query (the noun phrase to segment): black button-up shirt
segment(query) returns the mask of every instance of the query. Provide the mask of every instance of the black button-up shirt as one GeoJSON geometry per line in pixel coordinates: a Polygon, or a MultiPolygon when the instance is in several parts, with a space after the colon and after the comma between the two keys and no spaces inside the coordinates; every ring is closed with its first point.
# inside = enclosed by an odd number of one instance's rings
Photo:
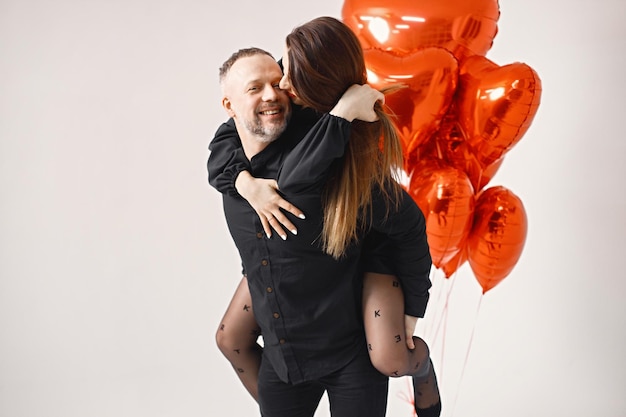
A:
{"type": "MultiPolygon", "coordinates": [[[[247,202],[232,190],[224,195],[223,203],[229,229],[241,256],[244,272],[247,276],[257,322],[262,330],[264,342],[264,360],[269,360],[282,381],[296,383],[319,378],[341,368],[366,347],[360,306],[363,266],[360,260],[363,244],[352,244],[340,260],[335,260],[321,249],[322,212],[321,193],[329,161],[342,156],[350,131],[350,122],[327,114],[318,121],[305,139],[298,143],[315,119],[308,112],[296,111],[289,129],[276,141],[272,143],[243,166],[255,177],[276,178],[285,198],[306,214],[306,221],[287,214],[298,229],[298,235],[289,235],[286,242],[274,234],[269,240],[262,231],[261,221],[247,202]]],[[[386,216],[388,208],[379,190],[374,190],[374,195],[370,228],[378,239],[370,246],[384,252],[403,285],[408,314],[422,316],[428,299],[430,258],[426,241],[424,217],[418,207],[405,192],[399,206],[386,216]]],[[[240,150],[224,152],[214,139],[208,164],[211,183],[215,184],[221,173],[211,176],[212,168],[239,172],[242,167],[232,168],[242,162],[240,150]]],[[[216,138],[232,135],[233,122],[220,126],[216,138]]],[[[234,177],[226,180],[222,177],[224,189],[231,188],[234,177]]]]}

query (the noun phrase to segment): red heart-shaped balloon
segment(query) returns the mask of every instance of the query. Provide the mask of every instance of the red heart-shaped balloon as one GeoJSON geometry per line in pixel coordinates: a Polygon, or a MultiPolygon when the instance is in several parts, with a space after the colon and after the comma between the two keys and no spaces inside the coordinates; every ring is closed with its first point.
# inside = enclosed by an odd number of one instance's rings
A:
{"type": "Polygon", "coordinates": [[[404,87],[386,96],[385,102],[395,115],[395,121],[400,133],[403,143],[404,154],[408,155],[424,142],[436,131],[452,100],[457,87],[458,71],[458,63],[455,57],[448,51],[442,48],[424,48],[403,56],[398,56],[392,53],[376,49],[365,50],[364,54],[368,73],[368,82],[378,89],[383,89],[391,86],[400,85],[404,87]]]}
{"type": "Polygon", "coordinates": [[[426,228],[429,246],[433,264],[438,268],[440,268],[454,258],[464,245],[473,221],[475,199],[474,190],[466,174],[457,169],[434,162],[430,167],[428,163],[416,170],[411,178],[409,193],[424,214],[426,221],[426,228]]]}
{"type": "Polygon", "coordinates": [[[450,278],[467,260],[467,246],[468,245],[464,244],[460,251],[451,259],[446,263],[441,266],[441,270],[443,271],[446,278],[450,278]]]}
{"type": "Polygon", "coordinates": [[[471,55],[484,55],[491,47],[497,32],[497,22],[500,14],[497,0],[383,0],[345,0],[342,9],[342,19],[357,35],[364,49],[375,48],[392,51],[401,54],[406,54],[418,48],[435,46],[445,48],[451,52],[460,60],[471,55]]]}
{"type": "Polygon", "coordinates": [[[464,136],[458,122],[455,118],[454,111],[451,111],[443,120],[441,128],[433,138],[434,145],[437,157],[467,174],[473,186],[476,193],[486,186],[497,172],[503,161],[504,156],[487,165],[483,165],[476,156],[473,150],[464,136]]]}
{"type": "Polygon", "coordinates": [[[469,145],[480,163],[486,167],[497,161],[521,139],[532,122],[540,102],[541,90],[541,82],[536,72],[529,66],[523,63],[514,63],[501,67],[484,57],[474,56],[467,59],[462,63],[458,94],[454,104],[458,107],[458,122],[469,145]]]}
{"type": "Polygon", "coordinates": [[[512,270],[520,258],[525,243],[527,232],[527,216],[521,199],[504,187],[500,186],[486,189],[477,198],[475,208],[475,218],[467,241],[468,261],[475,276],[485,293],[502,281],[512,270]]]}

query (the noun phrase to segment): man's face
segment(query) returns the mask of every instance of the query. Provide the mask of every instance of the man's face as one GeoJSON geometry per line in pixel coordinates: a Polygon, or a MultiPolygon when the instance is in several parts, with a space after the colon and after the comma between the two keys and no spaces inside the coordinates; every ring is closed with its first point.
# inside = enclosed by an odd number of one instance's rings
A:
{"type": "Polygon", "coordinates": [[[272,57],[262,54],[241,58],[234,63],[223,83],[224,96],[222,102],[230,117],[234,118],[241,137],[248,136],[262,143],[268,143],[278,138],[285,129],[290,115],[290,102],[286,93],[279,88],[279,84],[282,74],[279,66],[272,57]]]}

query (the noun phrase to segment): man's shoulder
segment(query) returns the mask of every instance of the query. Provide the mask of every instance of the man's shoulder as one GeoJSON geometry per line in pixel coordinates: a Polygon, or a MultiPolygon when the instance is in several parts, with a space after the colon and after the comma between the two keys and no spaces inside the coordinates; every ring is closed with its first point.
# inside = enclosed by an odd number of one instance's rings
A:
{"type": "Polygon", "coordinates": [[[292,115],[286,130],[281,136],[280,141],[286,146],[293,145],[299,142],[315,124],[320,119],[321,115],[312,109],[299,106],[293,105],[292,115]]]}

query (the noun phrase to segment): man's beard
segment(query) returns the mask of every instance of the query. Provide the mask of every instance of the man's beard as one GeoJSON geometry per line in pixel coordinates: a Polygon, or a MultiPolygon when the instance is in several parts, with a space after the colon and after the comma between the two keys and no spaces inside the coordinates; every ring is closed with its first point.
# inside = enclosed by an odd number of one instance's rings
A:
{"type": "Polygon", "coordinates": [[[262,143],[270,143],[277,139],[286,129],[292,112],[288,112],[285,116],[283,123],[278,124],[278,123],[268,126],[264,126],[259,116],[252,120],[245,120],[245,127],[249,132],[253,134],[256,139],[262,143]]]}

